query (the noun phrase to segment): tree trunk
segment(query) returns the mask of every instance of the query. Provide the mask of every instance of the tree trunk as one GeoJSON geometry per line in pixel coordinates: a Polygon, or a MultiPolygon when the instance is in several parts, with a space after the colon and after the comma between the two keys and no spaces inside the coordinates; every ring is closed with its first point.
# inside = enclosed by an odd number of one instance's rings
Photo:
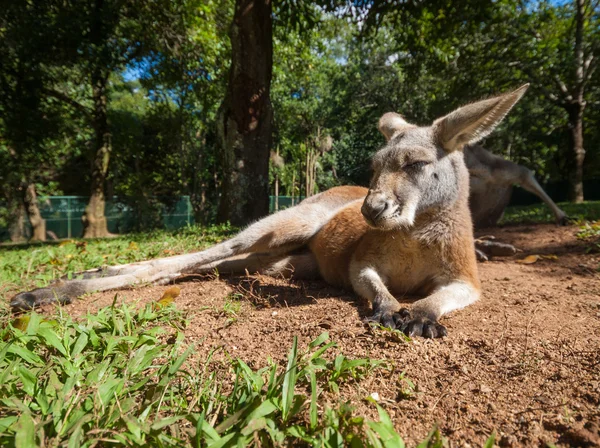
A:
{"type": "Polygon", "coordinates": [[[293,206],[295,205],[295,192],[296,178],[296,174],[295,169],[292,174],[291,196],[292,207],[293,206]]]}
{"type": "Polygon", "coordinates": [[[13,209],[13,214],[10,220],[8,228],[9,233],[11,242],[22,242],[26,240],[26,236],[25,219],[26,211],[23,202],[19,200],[17,205],[13,209]]]}
{"type": "Polygon", "coordinates": [[[307,144],[306,158],[305,165],[305,197],[307,198],[311,196],[310,191],[310,186],[311,180],[310,176],[311,170],[311,153],[310,149],[307,144]]]}
{"type": "Polygon", "coordinates": [[[274,210],[276,213],[279,209],[279,177],[277,173],[275,176],[275,189],[274,193],[275,197],[274,198],[274,210]]]}
{"type": "Polygon", "coordinates": [[[574,48],[575,64],[575,85],[573,90],[572,88],[573,97],[566,107],[569,118],[569,126],[571,134],[571,144],[569,186],[569,197],[571,202],[580,203],[584,201],[583,180],[583,166],[585,155],[583,136],[583,115],[585,107],[584,90],[586,74],[585,69],[586,64],[584,56],[584,38],[585,6],[585,0],[575,0],[576,11],[575,18],[575,44],[574,48]]]}
{"type": "Polygon", "coordinates": [[[95,151],[92,168],[91,193],[89,202],[82,217],[83,225],[83,238],[89,238],[106,237],[111,235],[108,231],[105,213],[105,183],[107,175],[111,150],[111,137],[108,124],[107,111],[107,99],[106,88],[108,75],[95,71],[92,77],[92,89],[94,105],[93,118],[93,125],[95,133],[95,151]]]}
{"type": "Polygon", "coordinates": [[[269,179],[268,174],[272,124],[272,108],[270,100],[270,87],[272,71],[272,5],[270,0],[236,0],[234,19],[230,31],[230,36],[232,47],[232,59],[226,96],[219,110],[218,126],[223,174],[223,182],[218,217],[219,222],[230,221],[233,225],[240,226],[256,220],[269,212],[269,179]]]}
{"type": "Polygon", "coordinates": [[[23,199],[24,204],[32,229],[31,241],[46,241],[46,222],[42,217],[39,209],[36,191],[35,188],[35,184],[31,183],[26,186],[23,199]]]}
{"type": "Polygon", "coordinates": [[[207,183],[204,179],[205,163],[205,152],[207,151],[205,135],[198,132],[196,134],[196,140],[200,142],[200,146],[197,150],[195,167],[190,189],[188,190],[194,213],[195,222],[201,224],[207,224],[209,221],[209,213],[206,197],[206,192],[208,187],[207,183]]]}
{"type": "Polygon", "coordinates": [[[583,175],[583,167],[585,156],[583,133],[583,115],[585,103],[577,101],[567,109],[569,120],[569,127],[571,135],[569,165],[570,169],[569,178],[569,198],[571,202],[580,203],[584,202],[583,175]]]}

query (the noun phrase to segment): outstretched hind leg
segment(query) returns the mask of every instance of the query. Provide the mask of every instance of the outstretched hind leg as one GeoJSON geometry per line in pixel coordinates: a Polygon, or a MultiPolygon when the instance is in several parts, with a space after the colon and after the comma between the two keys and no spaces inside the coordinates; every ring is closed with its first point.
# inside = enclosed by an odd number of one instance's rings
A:
{"type": "Polygon", "coordinates": [[[90,271],[82,273],[82,278],[73,280],[61,281],[48,287],[18,294],[11,300],[11,306],[15,309],[29,309],[38,305],[55,302],[67,302],[86,293],[115,289],[137,284],[166,282],[184,273],[192,273],[208,265],[241,254],[261,252],[283,255],[307,244],[311,237],[348,201],[341,197],[335,197],[331,200],[303,203],[265,218],[251,225],[231,239],[199,252],[119,266],[103,271],[90,271]]]}
{"type": "Polygon", "coordinates": [[[247,273],[252,274],[262,274],[277,277],[300,279],[314,279],[319,277],[319,272],[318,265],[314,256],[311,252],[303,252],[298,254],[282,255],[276,255],[260,253],[250,254],[233,257],[228,259],[208,264],[187,273],[202,274],[216,272],[220,274],[238,275],[247,273]]]}

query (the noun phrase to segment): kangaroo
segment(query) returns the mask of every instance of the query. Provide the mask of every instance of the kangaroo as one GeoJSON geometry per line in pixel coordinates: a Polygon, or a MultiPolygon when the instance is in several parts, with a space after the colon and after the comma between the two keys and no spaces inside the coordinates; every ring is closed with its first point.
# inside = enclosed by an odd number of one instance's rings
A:
{"type": "Polygon", "coordinates": [[[247,271],[289,276],[300,279],[319,277],[332,285],[347,288],[371,302],[373,314],[366,320],[399,330],[410,336],[433,338],[445,336],[448,330],[438,321],[445,314],[468,306],[480,298],[480,286],[474,248],[473,227],[469,205],[469,173],[464,161],[463,148],[482,139],[496,127],[524,93],[528,84],[515,91],[464,106],[424,127],[409,124],[398,114],[388,113],[381,117],[378,127],[388,141],[373,157],[373,175],[369,189],[351,186],[336,187],[306,199],[296,206],[266,217],[251,225],[232,238],[200,252],[82,272],[77,279],[60,281],[48,287],[17,294],[10,303],[14,309],[27,309],[42,304],[56,302],[68,303],[84,293],[118,288],[149,282],[164,284],[186,273],[220,272],[243,273],[247,271]],[[414,303],[410,311],[403,309],[393,294],[424,296],[414,303]]]}

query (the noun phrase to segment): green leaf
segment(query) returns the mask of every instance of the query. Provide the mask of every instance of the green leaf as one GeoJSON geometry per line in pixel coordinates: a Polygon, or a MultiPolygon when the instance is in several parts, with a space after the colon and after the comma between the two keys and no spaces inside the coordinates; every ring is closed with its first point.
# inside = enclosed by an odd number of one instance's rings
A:
{"type": "Polygon", "coordinates": [[[174,423],[186,417],[182,415],[178,415],[180,416],[175,416],[164,418],[160,420],[155,422],[151,425],[151,429],[154,431],[161,429],[174,423]]]}
{"type": "Polygon", "coordinates": [[[229,444],[227,443],[239,434],[233,433],[231,433],[208,444],[206,448],[221,448],[227,445],[229,444]]]}
{"type": "Polygon", "coordinates": [[[35,388],[37,383],[37,379],[35,374],[31,370],[26,368],[20,365],[17,370],[20,378],[22,382],[23,389],[29,396],[33,397],[35,392],[35,388]]]}
{"type": "Polygon", "coordinates": [[[26,333],[31,336],[35,335],[38,331],[39,327],[42,322],[42,316],[34,311],[32,311],[29,315],[28,314],[29,318],[28,324],[26,328],[26,333]]]}
{"type": "Polygon", "coordinates": [[[61,340],[55,332],[53,328],[49,326],[40,325],[37,334],[45,340],[47,344],[59,351],[63,355],[67,356],[67,352],[64,346],[61,341],[61,340]]]}
{"type": "Polygon", "coordinates": [[[80,354],[86,346],[88,342],[89,337],[86,333],[82,332],[75,343],[71,351],[71,358],[73,358],[80,354]]]}
{"type": "MultiPolygon", "coordinates": [[[[10,416],[8,417],[0,418],[0,434],[5,434],[13,424],[18,421],[18,417],[16,416],[10,416]]],[[[15,430],[15,428],[12,429],[15,430]]]]}
{"type": "Polygon", "coordinates": [[[493,448],[495,444],[496,437],[496,433],[497,432],[493,431],[489,438],[486,441],[483,447],[484,448],[493,448]]]}
{"type": "Polygon", "coordinates": [[[36,446],[35,435],[35,424],[30,414],[28,413],[22,413],[16,425],[15,444],[15,448],[31,448],[36,446]]]}
{"type": "Polygon", "coordinates": [[[36,366],[41,366],[45,364],[40,357],[26,348],[15,343],[11,343],[11,344],[7,350],[7,352],[12,353],[18,356],[25,361],[36,366]]]}
{"type": "Polygon", "coordinates": [[[297,337],[294,336],[292,348],[288,356],[288,360],[282,388],[282,418],[285,422],[289,416],[289,412],[293,403],[294,394],[296,382],[297,364],[297,337]]]}
{"type": "Polygon", "coordinates": [[[259,418],[256,418],[250,421],[241,431],[242,435],[248,436],[254,433],[263,429],[267,426],[267,420],[263,417],[259,418]]]}
{"type": "Polygon", "coordinates": [[[98,394],[100,398],[102,406],[105,406],[112,400],[116,391],[123,383],[123,379],[109,377],[105,382],[99,386],[98,390],[98,394]]]}
{"type": "Polygon", "coordinates": [[[264,417],[278,410],[278,407],[270,400],[266,400],[259,405],[256,409],[249,413],[245,420],[248,421],[259,418],[264,417]]]}
{"type": "Polygon", "coordinates": [[[183,363],[192,352],[195,348],[195,344],[191,344],[186,350],[170,367],[168,372],[170,377],[171,376],[180,369],[180,368],[183,363]]]}
{"type": "Polygon", "coordinates": [[[309,413],[310,421],[310,426],[313,430],[317,427],[318,421],[317,397],[318,393],[317,387],[316,374],[313,370],[309,374],[311,389],[311,400],[309,413]]]}
{"type": "Polygon", "coordinates": [[[309,349],[313,349],[319,346],[329,339],[329,333],[327,332],[323,332],[315,339],[309,343],[309,349]]]}

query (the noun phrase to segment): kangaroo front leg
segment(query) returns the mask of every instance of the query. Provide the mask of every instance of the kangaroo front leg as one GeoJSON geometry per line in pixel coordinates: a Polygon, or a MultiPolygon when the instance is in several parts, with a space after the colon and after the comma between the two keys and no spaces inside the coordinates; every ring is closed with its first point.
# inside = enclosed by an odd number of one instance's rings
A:
{"type": "Polygon", "coordinates": [[[401,316],[398,314],[401,308],[400,304],[388,290],[381,275],[372,267],[364,267],[358,271],[356,275],[352,276],[352,286],[356,293],[367,299],[371,302],[373,310],[373,315],[367,318],[367,322],[371,322],[380,323],[386,327],[396,329],[396,321],[401,320],[401,316]]]}
{"type": "Polygon", "coordinates": [[[438,288],[429,296],[414,303],[411,312],[399,326],[399,329],[409,336],[422,336],[426,338],[432,338],[444,336],[447,334],[446,328],[437,322],[439,318],[448,313],[465,307],[475,302],[479,297],[479,289],[466,282],[457,280],[438,288]]]}

